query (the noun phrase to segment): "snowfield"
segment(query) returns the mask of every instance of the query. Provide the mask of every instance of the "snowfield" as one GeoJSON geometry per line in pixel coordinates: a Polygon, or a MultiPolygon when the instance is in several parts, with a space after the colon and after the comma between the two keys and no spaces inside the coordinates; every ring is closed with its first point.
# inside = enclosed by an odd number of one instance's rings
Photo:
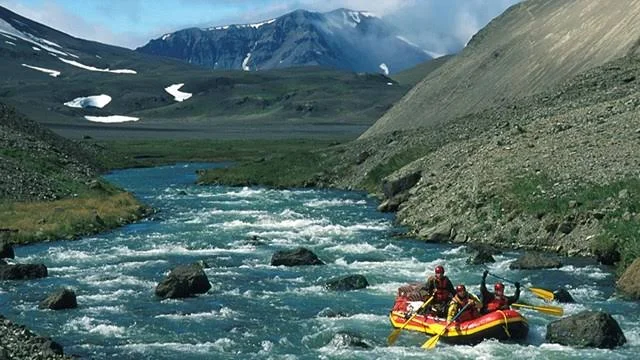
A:
{"type": "Polygon", "coordinates": [[[174,100],[178,102],[181,102],[188,99],[192,97],[191,93],[182,92],[178,90],[183,86],[184,86],[184,82],[179,84],[174,84],[167,87],[164,90],[171,95],[174,96],[174,100]]]}
{"type": "Polygon", "coordinates": [[[25,67],[42,72],[46,73],[53,77],[58,77],[61,73],[62,72],[54,70],[38,67],[25,64],[20,64],[24,67],[25,67]]]}
{"type": "Polygon", "coordinates": [[[71,101],[64,103],[64,105],[69,107],[76,108],[84,108],[91,107],[102,108],[111,102],[112,98],[109,95],[103,94],[99,95],[84,97],[79,97],[71,101]]]}
{"type": "Polygon", "coordinates": [[[28,33],[25,33],[16,29],[10,24],[4,20],[0,18],[0,34],[13,40],[20,39],[27,42],[38,46],[43,49],[55,54],[67,56],[67,53],[57,49],[57,48],[61,48],[60,45],[45,39],[40,38],[28,33]]]}
{"type": "Polygon", "coordinates": [[[84,116],[86,120],[93,122],[108,123],[118,123],[138,121],[140,119],[136,117],[123,116],[119,115],[112,115],[110,116],[84,116]]]}
{"type": "Polygon", "coordinates": [[[104,72],[120,74],[136,74],[138,73],[134,70],[126,69],[118,69],[112,70],[108,68],[106,69],[102,69],[87,65],[85,65],[76,61],[60,58],[59,59],[59,60],[70,65],[87,70],[91,71],[100,72],[104,72]]]}

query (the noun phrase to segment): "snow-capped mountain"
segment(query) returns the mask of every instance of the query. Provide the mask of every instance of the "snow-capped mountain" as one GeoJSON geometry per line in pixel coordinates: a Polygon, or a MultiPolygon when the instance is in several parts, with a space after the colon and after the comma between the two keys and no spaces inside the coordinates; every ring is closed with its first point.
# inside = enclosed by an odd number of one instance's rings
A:
{"type": "Polygon", "coordinates": [[[328,13],[321,13],[298,10],[274,19],[252,24],[220,26],[208,28],[190,28],[167,34],[153,40],[136,50],[144,53],[170,57],[216,69],[233,69],[250,71],[299,66],[311,66],[316,65],[361,72],[395,73],[423,62],[431,58],[426,51],[406,40],[395,31],[393,27],[371,13],[344,9],[339,9],[328,13]]]}

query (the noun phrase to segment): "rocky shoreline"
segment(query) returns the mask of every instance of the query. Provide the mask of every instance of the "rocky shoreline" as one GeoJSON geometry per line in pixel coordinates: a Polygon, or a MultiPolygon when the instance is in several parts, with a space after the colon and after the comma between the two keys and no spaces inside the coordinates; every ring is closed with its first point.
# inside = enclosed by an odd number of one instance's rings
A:
{"type": "Polygon", "coordinates": [[[0,314],[0,360],[23,360],[60,359],[72,359],[72,357],[66,356],[64,354],[62,346],[50,338],[37,335],[24,326],[15,323],[0,314]]]}

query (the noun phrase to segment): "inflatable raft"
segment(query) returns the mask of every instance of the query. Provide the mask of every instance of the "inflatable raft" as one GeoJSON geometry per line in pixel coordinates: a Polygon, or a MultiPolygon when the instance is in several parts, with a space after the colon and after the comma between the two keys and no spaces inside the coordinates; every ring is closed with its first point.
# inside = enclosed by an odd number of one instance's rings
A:
{"type": "MultiPolygon", "coordinates": [[[[463,322],[453,322],[439,339],[452,344],[476,344],[486,339],[497,339],[501,341],[517,341],[526,338],[528,331],[528,324],[525,318],[515,310],[499,310],[481,316],[475,319],[463,322]]],[[[422,302],[410,301],[404,297],[398,297],[390,314],[390,320],[393,327],[397,328],[404,327],[404,330],[416,331],[431,336],[441,333],[447,324],[446,319],[428,315],[417,314],[405,327],[405,323],[409,320],[414,310],[419,308],[422,302]]]]}

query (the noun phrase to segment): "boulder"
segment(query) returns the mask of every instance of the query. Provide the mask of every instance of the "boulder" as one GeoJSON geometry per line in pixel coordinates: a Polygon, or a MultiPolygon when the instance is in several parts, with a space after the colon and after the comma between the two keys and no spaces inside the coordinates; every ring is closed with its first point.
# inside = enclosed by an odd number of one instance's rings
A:
{"type": "Polygon", "coordinates": [[[418,235],[422,238],[429,242],[439,243],[443,243],[452,241],[455,237],[455,230],[450,223],[446,223],[426,229],[421,230],[418,235]]]}
{"type": "Polygon", "coordinates": [[[497,248],[493,245],[488,243],[470,243],[472,244],[468,244],[468,249],[479,252],[482,252],[487,253],[493,255],[499,255],[503,253],[502,250],[501,250],[497,248]]]}
{"type": "Polygon", "coordinates": [[[604,265],[612,266],[621,260],[621,255],[616,246],[610,246],[601,249],[599,248],[594,251],[597,261],[604,265]]]}
{"type": "Polygon", "coordinates": [[[344,291],[362,289],[366,288],[369,284],[366,278],[362,275],[350,275],[332,279],[326,282],[325,286],[328,290],[337,291],[344,291]]]}
{"type": "Polygon", "coordinates": [[[493,263],[496,261],[495,260],[491,253],[483,249],[479,249],[476,254],[468,258],[466,262],[468,264],[475,265],[479,265],[487,263],[493,263]]]}
{"type": "Polygon", "coordinates": [[[302,247],[292,250],[288,250],[278,251],[273,254],[271,261],[271,266],[278,266],[282,265],[287,266],[320,265],[325,265],[314,253],[307,249],[302,247]]]}
{"type": "Polygon", "coordinates": [[[556,343],[569,346],[586,347],[607,348],[611,349],[626,343],[626,339],[617,321],[607,313],[592,311],[583,311],[583,312],[552,322],[547,327],[546,340],[551,343],[556,343]]]}
{"type": "Polygon", "coordinates": [[[38,305],[40,309],[46,309],[57,310],[77,308],[76,294],[73,290],[64,288],[60,288],[55,292],[50,295],[38,305]]]}
{"type": "Polygon", "coordinates": [[[47,277],[48,273],[46,266],[43,264],[15,264],[11,265],[0,265],[0,280],[26,280],[47,277]]]}
{"type": "Polygon", "coordinates": [[[559,289],[553,292],[555,300],[561,303],[575,303],[575,301],[571,295],[566,289],[562,288],[559,289]]]}
{"type": "Polygon", "coordinates": [[[617,289],[621,291],[625,295],[630,297],[636,300],[640,300],[640,258],[637,258],[624,272],[617,282],[617,289]]]}
{"type": "Polygon", "coordinates": [[[0,259],[7,258],[11,258],[11,259],[15,258],[15,255],[12,244],[7,240],[0,240],[0,259]]]}
{"type": "Polygon", "coordinates": [[[373,346],[364,340],[358,336],[345,332],[340,332],[335,334],[331,341],[329,345],[335,348],[340,349],[352,348],[369,349],[373,346]]]}
{"type": "Polygon", "coordinates": [[[388,178],[384,179],[382,183],[383,192],[386,198],[391,198],[398,194],[402,193],[410,189],[418,183],[421,178],[421,172],[418,171],[401,176],[388,178]]]}
{"type": "Polygon", "coordinates": [[[181,298],[190,297],[207,292],[212,287],[208,279],[201,266],[197,264],[181,265],[174,268],[157,286],[155,292],[158,297],[165,298],[181,298]]]}
{"type": "Polygon", "coordinates": [[[510,269],[537,269],[558,268],[562,266],[560,259],[555,256],[549,254],[535,253],[526,253],[515,261],[510,264],[510,269]]]}
{"type": "Polygon", "coordinates": [[[332,310],[331,308],[326,308],[322,310],[317,314],[317,317],[333,318],[340,317],[345,317],[349,316],[346,313],[332,310]]]}

